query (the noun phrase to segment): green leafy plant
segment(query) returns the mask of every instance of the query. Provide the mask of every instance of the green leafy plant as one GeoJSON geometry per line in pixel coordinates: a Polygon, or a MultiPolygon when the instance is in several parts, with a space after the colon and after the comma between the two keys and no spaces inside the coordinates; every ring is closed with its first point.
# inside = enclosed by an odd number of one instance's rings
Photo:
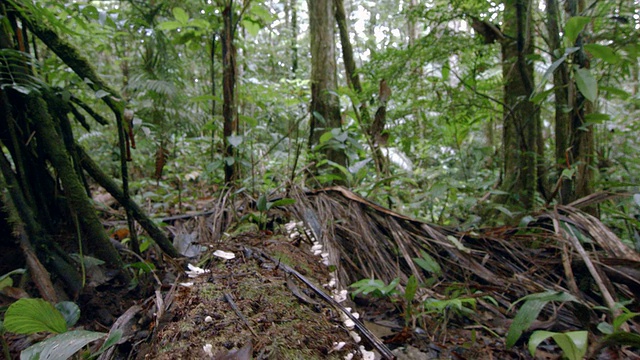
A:
{"type": "Polygon", "coordinates": [[[528,347],[532,356],[534,356],[536,349],[540,343],[549,338],[552,338],[562,350],[565,357],[570,360],[579,360],[583,358],[588,348],[588,331],[575,331],[562,333],[538,330],[540,331],[534,331],[529,340],[528,347]]]}
{"type": "Polygon", "coordinates": [[[599,342],[599,347],[602,347],[614,345],[625,345],[640,348],[640,335],[627,331],[623,330],[623,325],[632,318],[640,315],[639,313],[629,311],[626,307],[621,304],[617,304],[622,311],[621,314],[614,318],[612,324],[605,322],[599,323],[597,328],[604,334],[606,334],[599,342]]]}
{"type": "Polygon", "coordinates": [[[26,269],[20,268],[22,269],[16,269],[5,274],[1,276],[0,277],[0,290],[1,290],[5,287],[9,287],[13,286],[13,279],[9,276],[25,273],[26,269]]]}
{"type": "Polygon", "coordinates": [[[398,294],[396,288],[400,281],[399,277],[394,279],[388,284],[385,284],[382,280],[376,279],[370,278],[372,279],[363,279],[352,284],[349,286],[356,289],[352,294],[352,298],[356,295],[361,293],[365,295],[371,294],[372,296],[381,298],[384,297],[389,297],[393,295],[398,294]]]}
{"type": "Polygon", "coordinates": [[[516,315],[508,331],[506,339],[506,347],[510,348],[515,344],[522,334],[522,333],[528,329],[538,316],[540,312],[549,302],[556,301],[564,302],[569,301],[577,301],[576,297],[564,292],[559,292],[547,291],[545,292],[528,295],[515,302],[512,306],[515,306],[518,302],[525,301],[516,315]]]}
{"type": "MultiPolygon", "coordinates": [[[[75,303],[66,301],[54,305],[42,299],[20,299],[12,304],[6,311],[3,324],[0,322],[0,333],[7,331],[19,334],[33,334],[39,332],[48,332],[57,334],[22,351],[20,359],[25,360],[56,359],[68,359],[91,342],[104,338],[109,334],[82,330],[76,330],[68,331],[78,320],[80,316],[80,309],[75,303]]],[[[111,333],[98,351],[89,357],[94,358],[118,342],[123,333],[119,330],[111,333]]]]}
{"type": "Polygon", "coordinates": [[[288,198],[284,198],[277,200],[273,202],[268,201],[266,195],[264,194],[259,197],[259,198],[256,204],[256,209],[259,213],[253,213],[249,214],[249,218],[250,218],[258,224],[263,231],[266,227],[267,221],[267,212],[274,207],[279,206],[283,206],[290,205],[295,203],[295,199],[288,198]]]}

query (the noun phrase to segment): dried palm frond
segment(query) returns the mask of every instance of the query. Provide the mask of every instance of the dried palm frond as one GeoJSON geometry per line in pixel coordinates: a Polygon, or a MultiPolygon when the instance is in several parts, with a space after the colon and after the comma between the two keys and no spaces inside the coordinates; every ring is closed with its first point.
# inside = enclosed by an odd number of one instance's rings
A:
{"type": "MultiPolygon", "coordinates": [[[[469,289],[489,292],[500,303],[506,307],[525,295],[548,290],[569,292],[590,308],[603,302],[611,309],[619,294],[631,298],[638,298],[640,283],[636,275],[640,272],[640,256],[624,245],[617,236],[596,218],[571,206],[558,206],[556,210],[540,214],[527,228],[508,227],[477,230],[473,232],[461,232],[454,229],[430,224],[393,212],[367,200],[344,188],[333,187],[314,191],[296,191],[293,195],[297,200],[293,211],[310,229],[329,255],[329,262],[336,266],[339,282],[344,286],[364,278],[376,278],[388,283],[395,278],[400,278],[402,284],[412,275],[422,282],[428,274],[415,264],[414,258],[420,257],[423,251],[437,261],[443,270],[438,283],[431,291],[436,294],[452,284],[463,284],[469,289]],[[598,286],[581,289],[577,284],[594,283],[598,286]],[[584,247],[583,243],[591,243],[588,252],[584,247]]],[[[577,326],[581,318],[562,308],[555,316],[566,326],[577,326]]]]}

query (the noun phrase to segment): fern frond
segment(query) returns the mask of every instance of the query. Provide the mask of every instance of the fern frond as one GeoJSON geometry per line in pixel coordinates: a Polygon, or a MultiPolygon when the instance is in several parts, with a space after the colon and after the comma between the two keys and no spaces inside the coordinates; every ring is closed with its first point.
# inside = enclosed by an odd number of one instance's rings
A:
{"type": "Polygon", "coordinates": [[[41,79],[31,74],[31,67],[37,64],[31,55],[14,49],[0,49],[0,89],[11,88],[24,94],[28,94],[32,92],[37,92],[46,85],[41,79]]]}

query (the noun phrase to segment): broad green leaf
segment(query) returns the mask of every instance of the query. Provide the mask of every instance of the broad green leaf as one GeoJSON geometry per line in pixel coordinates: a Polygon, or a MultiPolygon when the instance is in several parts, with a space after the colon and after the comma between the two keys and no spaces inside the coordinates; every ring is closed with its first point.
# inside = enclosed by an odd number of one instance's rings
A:
{"type": "Polygon", "coordinates": [[[588,331],[576,331],[564,333],[560,333],[547,331],[535,331],[530,337],[528,345],[529,350],[532,356],[534,356],[536,349],[540,343],[550,337],[554,339],[554,340],[562,350],[565,357],[571,360],[581,360],[586,353],[588,345],[587,341],[588,337],[588,331]]]}
{"type": "Polygon", "coordinates": [[[581,93],[585,96],[586,99],[592,102],[595,102],[597,95],[598,90],[597,87],[597,82],[589,70],[584,68],[579,68],[575,70],[575,74],[576,84],[581,93]]]}
{"type": "Polygon", "coordinates": [[[519,227],[524,228],[528,226],[528,224],[535,220],[531,215],[526,215],[520,220],[519,227]]]}
{"type": "Polygon", "coordinates": [[[26,270],[27,269],[21,268],[19,268],[11,271],[1,276],[0,277],[0,290],[5,287],[8,286],[13,286],[13,283],[12,278],[9,277],[13,275],[24,274],[26,270]]]}
{"type": "Polygon", "coordinates": [[[450,69],[450,68],[447,64],[445,67],[444,65],[441,71],[442,79],[444,82],[448,82],[449,81],[450,69]]]}
{"type": "Polygon", "coordinates": [[[103,338],[108,334],[83,330],[74,330],[53,337],[33,345],[21,352],[20,356],[20,360],[61,360],[68,359],[85,346],[90,343],[99,339],[103,338]]]}
{"type": "Polygon", "coordinates": [[[622,58],[617,54],[610,47],[598,44],[584,44],[584,49],[590,53],[593,57],[602,59],[604,61],[610,64],[617,64],[622,58]]]}
{"type": "Polygon", "coordinates": [[[540,312],[549,301],[535,300],[530,300],[525,302],[516,315],[508,331],[506,339],[506,345],[507,349],[511,348],[515,344],[522,334],[522,333],[528,329],[538,316],[540,312]]]}
{"type": "Polygon", "coordinates": [[[564,31],[565,38],[570,46],[574,45],[579,34],[590,21],[591,20],[589,17],[575,16],[568,19],[565,28],[565,33],[564,31]]]}
{"type": "Polygon", "coordinates": [[[188,22],[189,18],[188,14],[185,11],[185,10],[179,7],[174,7],[172,11],[174,16],[177,21],[183,24],[185,24],[188,22]]]}
{"type": "Polygon", "coordinates": [[[255,5],[251,7],[250,14],[253,15],[262,20],[266,23],[269,23],[273,21],[276,17],[275,15],[271,13],[267,7],[263,5],[255,5]]]}
{"type": "Polygon", "coordinates": [[[421,258],[413,258],[414,262],[423,269],[437,276],[441,275],[442,270],[439,264],[436,260],[423,250],[421,250],[421,258]]]}
{"type": "Polygon", "coordinates": [[[556,292],[548,291],[546,292],[533,294],[525,296],[514,303],[513,306],[522,301],[525,301],[514,318],[507,335],[506,340],[506,347],[510,348],[515,344],[522,334],[522,333],[528,329],[538,316],[540,312],[549,301],[576,301],[576,297],[564,292],[556,292]]]}
{"type": "Polygon", "coordinates": [[[336,128],[332,130],[333,135],[334,133],[334,138],[339,142],[343,143],[348,137],[348,132],[344,131],[342,131],[339,129],[336,128]]]}
{"type": "Polygon", "coordinates": [[[326,120],[322,114],[317,111],[313,111],[313,113],[312,114],[315,119],[320,120],[318,121],[322,124],[326,124],[326,120]]]}
{"type": "Polygon", "coordinates": [[[166,21],[157,25],[157,29],[160,30],[175,30],[184,26],[186,26],[185,25],[177,21],[166,21]]]}
{"type": "Polygon", "coordinates": [[[62,301],[64,302],[56,303],[55,307],[62,315],[65,320],[67,327],[73,327],[80,318],[80,309],[76,303],[69,301],[62,301]]]}
{"type": "Polygon", "coordinates": [[[550,79],[552,75],[559,66],[566,60],[569,55],[579,50],[579,47],[571,47],[564,49],[564,54],[561,56],[549,66],[543,75],[542,80],[538,86],[538,90],[543,86],[546,81],[550,79]]]}
{"type": "Polygon", "coordinates": [[[612,325],[606,322],[600,322],[597,327],[598,330],[604,334],[608,334],[607,335],[614,333],[614,329],[612,325]]]}
{"type": "Polygon", "coordinates": [[[55,333],[63,333],[67,331],[67,326],[63,315],[50,303],[42,299],[20,299],[11,305],[6,311],[4,321],[5,329],[11,332],[21,334],[31,334],[44,331],[55,333]]]}
{"type": "Polygon", "coordinates": [[[266,195],[262,194],[259,198],[256,204],[256,209],[259,211],[263,212],[268,210],[267,204],[267,202],[268,204],[266,195]]]}

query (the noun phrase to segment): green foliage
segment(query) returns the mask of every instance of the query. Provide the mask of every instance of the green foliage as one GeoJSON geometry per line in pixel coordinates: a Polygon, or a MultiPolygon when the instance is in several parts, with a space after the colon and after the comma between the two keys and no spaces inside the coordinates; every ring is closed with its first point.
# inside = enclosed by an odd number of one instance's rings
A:
{"type": "Polygon", "coordinates": [[[20,360],[44,360],[67,359],[71,357],[89,343],[104,338],[107,334],[83,330],[73,330],[52,337],[33,345],[21,352],[20,360]]]}
{"type": "Polygon", "coordinates": [[[576,80],[576,84],[581,93],[590,101],[595,102],[597,95],[597,82],[588,69],[581,68],[577,68],[574,72],[576,80]]]}
{"type": "MultiPolygon", "coordinates": [[[[21,334],[33,334],[39,332],[50,332],[56,335],[29,347],[21,352],[20,360],[67,359],[91,342],[104,338],[108,334],[83,330],[76,330],[66,331],[77,322],[80,316],[80,309],[75,303],[67,301],[59,303],[54,306],[42,299],[20,299],[11,305],[5,314],[4,322],[0,322],[0,336],[5,331],[21,334]]],[[[118,342],[122,335],[122,330],[117,330],[112,333],[97,352],[90,356],[94,358],[118,342]]]]}
{"type": "Polygon", "coordinates": [[[544,292],[528,295],[520,299],[511,306],[514,306],[521,301],[525,302],[520,308],[509,328],[506,339],[506,347],[511,348],[518,340],[524,331],[526,331],[536,319],[541,311],[549,302],[554,301],[566,302],[567,301],[577,301],[576,297],[564,292],[559,292],[548,291],[544,292]]]}
{"type": "Polygon", "coordinates": [[[529,340],[528,348],[532,356],[535,356],[536,349],[540,343],[548,338],[552,338],[562,350],[565,357],[570,360],[582,360],[588,348],[588,331],[575,331],[562,333],[546,331],[534,331],[529,340]]]}
{"type": "Polygon", "coordinates": [[[395,277],[389,284],[385,284],[382,280],[376,279],[363,279],[352,284],[348,286],[356,289],[352,294],[353,297],[360,293],[366,295],[370,294],[375,297],[388,297],[396,294],[397,292],[396,288],[399,283],[400,279],[395,277]]]}
{"type": "Polygon", "coordinates": [[[436,276],[440,276],[442,274],[442,270],[439,264],[436,260],[423,250],[421,250],[421,258],[413,258],[416,264],[426,271],[436,276]]]}
{"type": "Polygon", "coordinates": [[[13,286],[13,280],[10,276],[14,275],[23,274],[26,272],[26,269],[22,268],[18,269],[16,269],[9,272],[1,276],[0,277],[0,291],[5,287],[9,287],[13,286]]]}
{"type": "Polygon", "coordinates": [[[54,309],[57,309],[63,317],[65,321],[67,328],[74,326],[80,318],[80,309],[78,305],[73,302],[69,301],[64,301],[56,304],[54,309]]]}
{"type": "Polygon", "coordinates": [[[8,331],[20,334],[31,334],[43,331],[59,334],[67,331],[67,323],[61,312],[48,302],[42,299],[20,299],[10,305],[5,315],[4,322],[4,328],[8,331]]]}
{"type": "Polygon", "coordinates": [[[577,38],[580,33],[591,20],[589,17],[579,16],[575,16],[568,19],[566,23],[564,33],[566,41],[569,47],[575,44],[577,38]]]}

